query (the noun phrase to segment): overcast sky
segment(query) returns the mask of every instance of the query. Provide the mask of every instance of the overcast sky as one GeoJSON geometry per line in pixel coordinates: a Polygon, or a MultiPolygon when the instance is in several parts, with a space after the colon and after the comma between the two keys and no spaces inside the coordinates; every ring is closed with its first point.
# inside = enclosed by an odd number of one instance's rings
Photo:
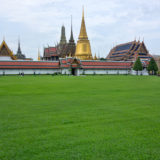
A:
{"type": "Polygon", "coordinates": [[[48,46],[54,46],[60,39],[61,26],[64,24],[66,28],[66,35],[68,40],[70,36],[70,18],[72,14],[73,20],[73,26],[74,38],[76,42],[80,31],[82,12],[82,7],[84,4],[85,12],[85,17],[88,36],[90,41],[93,55],[96,53],[104,57],[106,57],[112,47],[117,44],[123,43],[137,39],[144,40],[148,49],[151,54],[160,54],[160,0],[80,0],[82,1],[74,0],[0,0],[0,41],[2,41],[4,36],[7,43],[15,54],[17,50],[18,37],[20,37],[22,51],[27,57],[37,58],[38,47],[43,55],[43,47],[48,46]]]}

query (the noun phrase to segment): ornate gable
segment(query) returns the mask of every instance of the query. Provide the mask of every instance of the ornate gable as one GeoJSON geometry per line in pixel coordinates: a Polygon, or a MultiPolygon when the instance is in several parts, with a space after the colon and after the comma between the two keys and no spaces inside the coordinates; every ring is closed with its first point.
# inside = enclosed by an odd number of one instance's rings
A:
{"type": "Polygon", "coordinates": [[[72,58],[71,64],[75,64],[80,65],[80,61],[78,59],[74,58],[73,60],[72,58]]]}
{"type": "Polygon", "coordinates": [[[139,52],[142,53],[146,53],[147,55],[148,52],[144,43],[142,42],[139,48],[139,52]]]}
{"type": "Polygon", "coordinates": [[[9,57],[11,57],[12,60],[16,60],[16,58],[13,54],[13,53],[9,48],[4,40],[3,40],[2,44],[0,46],[0,56],[6,57],[4,56],[9,57]]]}
{"type": "Polygon", "coordinates": [[[73,58],[70,63],[72,68],[79,68],[81,65],[81,63],[79,59],[73,58]]]}
{"type": "Polygon", "coordinates": [[[9,56],[9,54],[5,46],[2,46],[0,53],[0,56],[9,56]]]}

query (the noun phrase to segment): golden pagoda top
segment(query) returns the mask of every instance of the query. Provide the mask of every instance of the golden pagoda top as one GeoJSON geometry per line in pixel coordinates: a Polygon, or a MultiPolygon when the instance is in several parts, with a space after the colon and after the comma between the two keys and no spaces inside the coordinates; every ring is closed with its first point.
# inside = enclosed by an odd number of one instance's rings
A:
{"type": "Polygon", "coordinates": [[[79,36],[79,39],[88,39],[87,33],[86,30],[85,22],[84,15],[84,6],[83,8],[82,17],[81,28],[79,36]]]}
{"type": "Polygon", "coordinates": [[[94,60],[98,60],[98,59],[96,55],[95,53],[94,60]]]}
{"type": "Polygon", "coordinates": [[[38,47],[38,61],[42,60],[41,59],[40,51],[38,47]]]}
{"type": "Polygon", "coordinates": [[[78,41],[77,42],[76,48],[75,57],[82,60],[89,60],[93,59],[92,56],[90,42],[89,42],[86,30],[84,15],[84,8],[83,6],[82,18],[81,27],[78,41]]]}

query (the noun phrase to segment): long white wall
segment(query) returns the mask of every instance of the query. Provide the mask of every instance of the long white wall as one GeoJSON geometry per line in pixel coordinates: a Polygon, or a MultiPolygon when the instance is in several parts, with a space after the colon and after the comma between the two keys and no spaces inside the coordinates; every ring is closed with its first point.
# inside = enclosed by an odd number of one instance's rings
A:
{"type": "Polygon", "coordinates": [[[81,70],[80,69],[79,74],[86,74],[90,75],[95,74],[95,75],[97,74],[101,75],[100,74],[104,75],[109,74],[128,74],[131,72],[128,70],[115,70],[101,69],[103,70],[97,69],[89,69],[85,70],[81,70]]]}
{"type": "Polygon", "coordinates": [[[4,75],[2,74],[9,75],[17,75],[22,73],[27,74],[50,74],[59,73],[57,72],[61,73],[61,70],[59,69],[0,69],[0,75],[4,75]]]}
{"type": "Polygon", "coordinates": [[[7,56],[0,56],[0,61],[7,61],[10,60],[8,61],[12,60],[11,57],[7,56]]]}
{"type": "MultiPolygon", "coordinates": [[[[2,74],[9,75],[18,75],[22,73],[27,74],[49,74],[60,73],[64,75],[67,74],[72,74],[71,69],[67,68],[65,69],[0,69],[0,75],[4,75],[2,74]]],[[[117,74],[121,75],[126,74],[137,75],[137,72],[133,70],[117,70],[101,69],[76,69],[75,74],[78,75],[119,75],[117,74]]],[[[148,75],[148,71],[145,69],[146,70],[140,71],[139,70],[138,75],[148,75]]]]}
{"type": "Polygon", "coordinates": [[[131,73],[133,75],[149,75],[148,71],[145,69],[142,71],[137,71],[139,72],[132,70],[131,73]]]}
{"type": "Polygon", "coordinates": [[[61,70],[61,74],[65,75],[68,74],[66,75],[70,74],[71,74],[71,69],[66,68],[61,70]]]}

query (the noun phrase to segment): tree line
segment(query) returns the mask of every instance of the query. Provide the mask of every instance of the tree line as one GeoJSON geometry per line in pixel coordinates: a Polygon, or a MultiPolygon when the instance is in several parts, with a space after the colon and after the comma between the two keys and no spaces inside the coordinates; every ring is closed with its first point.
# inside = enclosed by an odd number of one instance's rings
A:
{"type": "MultiPolygon", "coordinates": [[[[154,59],[155,58],[151,58],[151,59],[147,68],[147,69],[149,73],[149,74],[154,75],[156,75],[158,70],[158,67],[154,59]]],[[[138,71],[142,71],[143,70],[143,66],[141,61],[139,57],[138,57],[135,63],[134,64],[133,71],[134,69],[137,73],[138,76],[138,71]]]]}

